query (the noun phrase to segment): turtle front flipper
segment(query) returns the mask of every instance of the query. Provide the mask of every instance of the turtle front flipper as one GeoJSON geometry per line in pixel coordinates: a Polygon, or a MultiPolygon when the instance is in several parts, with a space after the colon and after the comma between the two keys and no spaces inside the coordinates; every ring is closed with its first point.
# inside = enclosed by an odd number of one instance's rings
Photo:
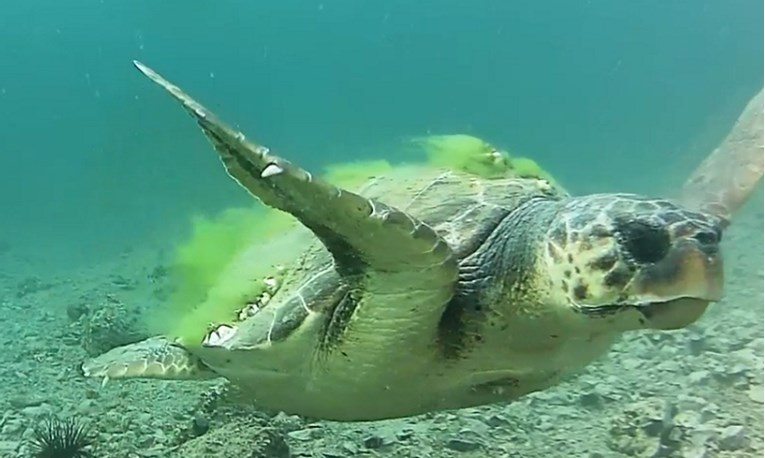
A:
{"type": "Polygon", "coordinates": [[[745,202],[763,177],[763,93],[761,89],[749,102],[720,146],[711,153],[693,173],[684,186],[681,198],[683,203],[692,208],[716,215],[728,221],[745,202]]]}
{"type": "MultiPolygon", "coordinates": [[[[375,328],[387,322],[394,331],[386,341],[398,339],[402,346],[412,347],[417,341],[428,342],[432,339],[422,329],[435,329],[444,307],[452,297],[458,274],[457,260],[447,242],[432,228],[398,209],[329,184],[286,160],[271,153],[267,147],[246,140],[244,135],[219,120],[215,115],[176,86],[143,64],[135,62],[136,67],[145,75],[169,92],[195,119],[219,155],[229,175],[266,205],[290,213],[319,238],[333,257],[335,269],[350,287],[341,309],[334,312],[332,321],[343,329],[332,329],[331,336],[343,335],[352,326],[356,332],[376,333],[375,328]],[[369,298],[377,298],[376,306],[364,307],[369,298]]],[[[372,339],[366,339],[372,345],[379,345],[372,339]]]]}
{"type": "Polygon", "coordinates": [[[85,362],[82,366],[83,374],[87,377],[101,377],[107,379],[132,378],[181,379],[203,379],[217,376],[202,364],[200,360],[182,347],[173,343],[164,337],[153,337],[140,342],[115,348],[99,356],[85,362]]]}

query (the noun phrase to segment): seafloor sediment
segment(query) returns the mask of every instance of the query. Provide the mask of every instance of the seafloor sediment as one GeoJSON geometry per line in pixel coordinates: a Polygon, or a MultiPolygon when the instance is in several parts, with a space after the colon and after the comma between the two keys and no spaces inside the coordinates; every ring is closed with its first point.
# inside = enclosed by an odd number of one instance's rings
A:
{"type": "Polygon", "coordinates": [[[156,250],[135,250],[112,264],[48,275],[45,264],[8,247],[0,253],[0,311],[3,323],[0,344],[0,457],[28,457],[33,426],[51,413],[79,418],[91,424],[96,438],[94,457],[275,457],[493,457],[549,458],[554,457],[747,457],[763,455],[763,224],[762,195],[756,196],[744,210],[726,236],[727,297],[711,309],[700,322],[689,329],[673,332],[640,332],[627,335],[610,354],[571,381],[508,406],[495,406],[400,420],[360,424],[310,423],[296,417],[261,413],[234,403],[235,393],[225,394],[224,382],[114,381],[101,388],[99,381],[82,378],[77,367],[90,353],[96,353],[118,340],[131,341],[141,336],[134,326],[140,309],[162,301],[166,279],[156,250]]]}

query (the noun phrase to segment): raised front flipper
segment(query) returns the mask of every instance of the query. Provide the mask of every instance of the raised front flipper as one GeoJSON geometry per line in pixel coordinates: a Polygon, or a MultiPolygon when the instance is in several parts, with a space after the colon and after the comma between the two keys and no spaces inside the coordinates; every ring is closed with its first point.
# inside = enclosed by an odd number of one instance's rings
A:
{"type": "Polygon", "coordinates": [[[203,379],[217,377],[214,373],[204,366],[199,359],[184,348],[173,343],[163,337],[153,337],[140,342],[115,348],[99,356],[85,362],[82,366],[83,374],[87,377],[101,377],[107,379],[138,378],[175,379],[203,379]]]}
{"type": "Polygon", "coordinates": [[[433,330],[444,307],[452,296],[458,271],[456,258],[447,243],[430,227],[395,208],[336,187],[313,176],[308,172],[273,154],[265,147],[246,140],[244,135],[221,122],[216,116],[177,87],[141,63],[135,62],[139,70],[170,93],[195,119],[218,153],[229,174],[242,186],[267,205],[292,214],[321,240],[333,257],[336,270],[351,288],[338,317],[333,316],[333,322],[342,323],[343,335],[353,318],[365,318],[354,324],[357,330],[369,325],[370,329],[382,322],[397,322],[396,335],[405,341],[407,337],[427,339],[422,331],[430,323],[433,330]],[[375,298],[375,306],[361,307],[371,297],[375,298]]]}
{"type": "Polygon", "coordinates": [[[759,91],[750,101],[721,145],[712,152],[693,173],[684,186],[681,199],[684,205],[719,216],[728,221],[743,204],[763,177],[763,92],[759,91]]]}

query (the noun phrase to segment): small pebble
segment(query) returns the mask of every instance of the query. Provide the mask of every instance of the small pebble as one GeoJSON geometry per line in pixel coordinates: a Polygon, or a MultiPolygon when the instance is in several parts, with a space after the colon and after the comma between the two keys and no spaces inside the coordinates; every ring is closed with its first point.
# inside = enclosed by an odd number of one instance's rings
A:
{"type": "Polygon", "coordinates": [[[720,435],[719,444],[721,449],[729,451],[734,451],[743,449],[748,447],[749,443],[744,427],[740,425],[732,425],[723,429],[720,435]]]}
{"type": "Polygon", "coordinates": [[[96,406],[96,402],[90,399],[85,399],[79,403],[76,409],[78,414],[87,416],[88,415],[95,410],[96,406]]]}
{"type": "Polygon", "coordinates": [[[291,431],[286,434],[289,438],[301,441],[308,441],[313,439],[313,434],[311,429],[299,429],[301,430],[291,431]]]}
{"type": "Polygon", "coordinates": [[[21,396],[16,396],[9,399],[9,404],[12,408],[17,409],[22,409],[28,407],[35,407],[41,405],[46,401],[43,399],[38,397],[19,395],[21,396]]]}
{"type": "Polygon", "coordinates": [[[353,443],[349,441],[345,441],[341,444],[340,448],[346,453],[352,456],[354,456],[358,454],[359,450],[359,448],[353,443]]]}
{"type": "Polygon", "coordinates": [[[696,371],[689,374],[688,377],[689,382],[695,385],[704,385],[708,384],[711,377],[711,375],[708,371],[704,370],[696,371]]]}

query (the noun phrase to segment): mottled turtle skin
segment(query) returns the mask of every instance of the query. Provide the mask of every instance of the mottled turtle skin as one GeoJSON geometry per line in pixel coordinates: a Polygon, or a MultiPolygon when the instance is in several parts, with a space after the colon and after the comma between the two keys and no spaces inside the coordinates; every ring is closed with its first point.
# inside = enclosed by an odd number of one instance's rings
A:
{"type": "MultiPolygon", "coordinates": [[[[328,184],[222,123],[208,110],[146,66],[136,62],[138,69],[176,98],[196,120],[220,156],[230,176],[264,204],[294,215],[302,226],[273,243],[289,250],[287,273],[278,292],[265,307],[239,324],[214,331],[204,343],[173,342],[161,336],[111,351],[82,365],[86,376],[112,378],[150,377],[171,379],[225,377],[249,393],[257,406],[318,418],[345,421],[384,419],[509,401],[550,386],[604,354],[622,332],[643,328],[676,329],[694,322],[722,294],[723,274],[719,245],[726,214],[701,213],[666,200],[625,194],[601,194],[574,198],[545,181],[508,175],[492,179],[422,164],[396,167],[390,174],[374,178],[355,193],[328,184]]],[[[275,245],[259,245],[242,254],[231,274],[239,274],[275,245]]],[[[751,189],[721,202],[731,214],[751,189]]]]}

